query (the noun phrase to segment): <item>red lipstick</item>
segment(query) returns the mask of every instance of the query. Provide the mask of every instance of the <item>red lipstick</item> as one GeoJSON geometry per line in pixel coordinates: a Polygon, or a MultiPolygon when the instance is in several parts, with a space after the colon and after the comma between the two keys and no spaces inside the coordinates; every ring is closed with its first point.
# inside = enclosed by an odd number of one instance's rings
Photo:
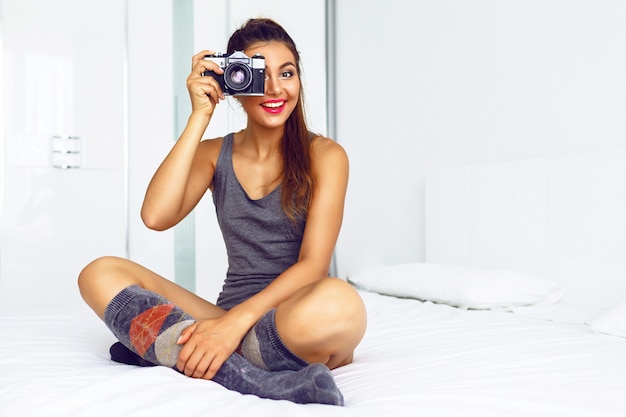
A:
{"type": "Polygon", "coordinates": [[[274,100],[268,100],[262,103],[261,102],[261,107],[266,111],[273,114],[277,114],[282,112],[284,110],[286,101],[281,99],[278,99],[274,100]]]}

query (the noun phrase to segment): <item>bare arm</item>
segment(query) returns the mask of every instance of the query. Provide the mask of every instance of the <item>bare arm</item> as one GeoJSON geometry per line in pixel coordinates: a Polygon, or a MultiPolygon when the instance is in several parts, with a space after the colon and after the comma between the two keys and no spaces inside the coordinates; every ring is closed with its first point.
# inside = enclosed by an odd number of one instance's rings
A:
{"type": "Polygon", "coordinates": [[[222,141],[200,141],[212,117],[215,107],[223,95],[219,85],[213,77],[202,77],[201,75],[205,70],[222,71],[214,62],[203,60],[204,55],[211,51],[202,51],[192,58],[192,71],[186,81],[192,104],[192,111],[186,127],[180,137],[155,173],[147,189],[141,212],[142,219],[148,228],[159,230],[165,230],[176,224],[186,216],[198,202],[211,184],[215,166],[216,154],[222,141]]]}

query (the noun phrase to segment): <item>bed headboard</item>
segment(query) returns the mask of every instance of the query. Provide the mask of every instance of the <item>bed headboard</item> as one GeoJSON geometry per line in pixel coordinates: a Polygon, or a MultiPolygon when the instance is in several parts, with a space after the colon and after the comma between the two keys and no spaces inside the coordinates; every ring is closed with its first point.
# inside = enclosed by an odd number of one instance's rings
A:
{"type": "Polygon", "coordinates": [[[484,267],[511,268],[525,272],[536,273],[554,279],[562,285],[566,293],[564,300],[578,304],[598,306],[611,305],[626,296],[626,148],[562,155],[445,169],[429,172],[426,178],[425,210],[426,216],[426,261],[484,267]]]}

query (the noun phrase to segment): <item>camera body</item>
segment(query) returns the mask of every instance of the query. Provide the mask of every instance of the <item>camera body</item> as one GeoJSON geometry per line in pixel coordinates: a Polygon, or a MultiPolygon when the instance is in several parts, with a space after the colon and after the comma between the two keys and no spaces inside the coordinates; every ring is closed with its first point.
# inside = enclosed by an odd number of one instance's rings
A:
{"type": "Polygon", "coordinates": [[[204,71],[203,76],[211,76],[217,80],[225,95],[258,96],[264,96],[265,76],[265,58],[259,54],[249,57],[241,51],[236,51],[229,55],[218,53],[211,55],[205,55],[204,59],[211,60],[224,70],[224,74],[217,74],[212,71],[204,71]]]}

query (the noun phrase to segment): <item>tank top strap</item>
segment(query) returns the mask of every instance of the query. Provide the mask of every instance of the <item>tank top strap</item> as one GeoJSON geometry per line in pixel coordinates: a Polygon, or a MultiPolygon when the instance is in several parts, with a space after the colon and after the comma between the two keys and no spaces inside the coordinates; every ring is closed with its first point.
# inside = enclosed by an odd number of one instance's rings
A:
{"type": "Polygon", "coordinates": [[[234,133],[230,133],[223,137],[222,144],[216,165],[216,172],[222,168],[226,168],[232,165],[232,157],[234,137],[234,133]]]}

